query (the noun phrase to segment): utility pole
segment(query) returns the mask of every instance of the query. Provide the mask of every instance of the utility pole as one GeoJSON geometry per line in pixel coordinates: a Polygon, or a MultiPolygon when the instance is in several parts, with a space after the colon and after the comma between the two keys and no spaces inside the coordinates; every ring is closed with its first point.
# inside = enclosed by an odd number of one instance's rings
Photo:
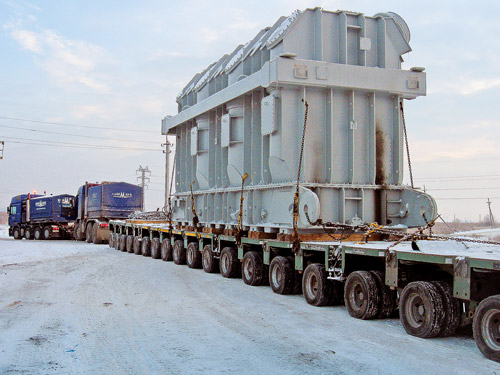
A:
{"type": "Polygon", "coordinates": [[[492,203],[489,198],[488,198],[487,202],[489,211],[490,225],[492,228],[494,225],[494,219],[491,208],[491,203],[492,203]]]}
{"type": "Polygon", "coordinates": [[[168,136],[166,136],[166,142],[161,145],[165,147],[165,150],[162,152],[166,154],[165,173],[165,200],[164,207],[167,207],[168,203],[168,198],[170,194],[169,175],[170,175],[169,170],[169,168],[171,148],[174,145],[168,141],[168,136]]]}
{"type": "Polygon", "coordinates": [[[142,166],[139,166],[139,169],[135,171],[141,175],[137,177],[138,181],[140,178],[142,190],[142,211],[144,211],[145,207],[145,189],[147,186],[146,182],[150,182],[150,178],[145,176],[147,174],[151,175],[151,171],[147,168],[149,167],[147,165],[144,169],[142,166]]]}

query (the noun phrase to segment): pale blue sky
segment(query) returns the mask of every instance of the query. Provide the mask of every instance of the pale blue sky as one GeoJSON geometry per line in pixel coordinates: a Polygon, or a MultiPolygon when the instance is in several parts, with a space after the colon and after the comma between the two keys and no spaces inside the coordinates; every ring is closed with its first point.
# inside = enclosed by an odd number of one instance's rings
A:
{"type": "Polygon", "coordinates": [[[163,206],[164,157],[159,146],[164,140],[160,132],[160,119],[177,111],[175,97],[192,76],[242,43],[247,43],[261,28],[271,25],[282,15],[289,15],[293,10],[319,6],[329,10],[343,9],[362,12],[370,16],[378,12],[393,11],[402,16],[410,27],[412,52],[405,56],[404,67],[421,66],[426,67],[428,95],[407,103],[405,108],[416,183],[429,189],[446,219],[457,217],[475,219],[487,212],[486,200],[448,199],[441,198],[493,198],[493,210],[500,221],[500,148],[497,141],[500,131],[497,113],[500,94],[500,3],[493,1],[307,1],[236,1],[217,0],[211,1],[24,1],[0,0],[0,116],[99,127],[140,130],[144,133],[119,130],[87,129],[0,119],[0,139],[5,141],[4,159],[0,161],[0,206],[7,206],[11,196],[36,189],[50,193],[74,193],[83,181],[122,180],[133,182],[138,165],[148,165],[153,174],[146,198],[147,209],[163,206]],[[159,151],[84,149],[74,143],[118,147],[151,148],[159,151]],[[12,142],[35,142],[42,139],[56,141],[71,147],[37,146],[12,142]],[[96,137],[86,138],[14,129],[5,126],[96,137]],[[153,143],[133,143],[129,140],[144,141],[153,143]],[[459,190],[476,187],[481,190],[459,190]]]}

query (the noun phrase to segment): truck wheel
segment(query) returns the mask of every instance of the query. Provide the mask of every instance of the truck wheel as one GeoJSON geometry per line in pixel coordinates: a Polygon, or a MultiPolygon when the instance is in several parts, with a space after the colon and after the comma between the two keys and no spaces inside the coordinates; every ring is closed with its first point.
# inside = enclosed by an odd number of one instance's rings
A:
{"type": "Polygon", "coordinates": [[[129,253],[133,253],[134,251],[134,236],[132,235],[125,235],[126,237],[126,246],[124,251],[128,252],[129,253]]]}
{"type": "Polygon", "coordinates": [[[481,301],[476,310],[474,315],[473,326],[473,333],[476,344],[485,357],[495,361],[500,362],[500,295],[493,295],[481,301]]]}
{"type": "Polygon", "coordinates": [[[149,237],[150,236],[144,236],[142,239],[141,247],[141,251],[143,256],[151,256],[151,241],[149,237]]]}
{"type": "Polygon", "coordinates": [[[461,310],[461,304],[459,300],[453,297],[453,288],[448,282],[440,280],[441,281],[432,281],[431,283],[436,286],[440,293],[443,300],[444,314],[445,315],[441,331],[438,335],[444,337],[448,337],[454,335],[460,324],[461,310]]]}
{"type": "Polygon", "coordinates": [[[93,223],[88,223],[86,229],[86,242],[88,243],[92,243],[93,241],[92,235],[93,233],[93,223]]]}
{"type": "Polygon", "coordinates": [[[414,336],[422,338],[429,338],[437,336],[441,330],[445,316],[443,306],[443,301],[440,293],[436,286],[429,282],[423,281],[416,281],[408,284],[403,290],[400,296],[400,320],[407,333],[414,336]]]}
{"type": "Polygon", "coordinates": [[[302,290],[307,303],[316,306],[326,306],[331,300],[331,292],[324,266],[318,263],[314,263],[308,265],[303,274],[302,283],[302,290]]]}
{"type": "Polygon", "coordinates": [[[43,239],[46,240],[50,240],[51,238],[51,229],[49,227],[45,227],[44,229],[43,227],[43,239]]]}
{"type": "Polygon", "coordinates": [[[114,239],[115,235],[114,233],[110,233],[108,244],[108,245],[110,248],[114,248],[114,239]]]}
{"type": "Polygon", "coordinates": [[[188,244],[186,251],[186,262],[189,268],[197,269],[201,268],[201,254],[199,250],[199,246],[197,242],[192,242],[188,244]]]}
{"type": "Polygon", "coordinates": [[[225,278],[237,278],[241,276],[241,270],[236,250],[231,247],[226,247],[222,249],[220,257],[219,268],[221,275],[225,278]]]}
{"type": "Polygon", "coordinates": [[[95,223],[93,226],[92,231],[92,243],[97,244],[101,244],[104,242],[100,239],[98,239],[98,237],[99,223],[95,223]]]}
{"type": "Polygon", "coordinates": [[[375,279],[369,271],[355,271],[349,275],[346,281],[344,295],[345,304],[349,313],[352,317],[365,320],[374,318],[379,312],[379,298],[380,292],[375,279]]]}
{"type": "Polygon", "coordinates": [[[141,245],[142,237],[136,236],[134,236],[133,245],[134,254],[139,255],[141,254],[141,245]]]}
{"type": "Polygon", "coordinates": [[[396,291],[391,290],[385,283],[385,275],[380,271],[370,271],[370,273],[374,278],[376,282],[379,293],[379,298],[378,313],[376,317],[381,319],[389,317],[392,313],[396,307],[396,291]]]}
{"type": "Polygon", "coordinates": [[[248,251],[244,256],[242,262],[241,269],[243,281],[248,285],[255,286],[263,285],[268,278],[265,275],[265,271],[270,272],[265,269],[261,254],[256,251],[248,251]]]}
{"type": "Polygon", "coordinates": [[[33,234],[35,240],[41,240],[42,238],[42,229],[39,227],[35,227],[33,234]]]}
{"type": "Polygon", "coordinates": [[[20,231],[21,230],[17,227],[16,226],[13,230],[13,235],[14,239],[18,240],[21,239],[22,239],[20,231]]]}
{"type": "Polygon", "coordinates": [[[186,264],[186,251],[184,247],[184,242],[181,240],[177,240],[174,242],[173,253],[173,260],[175,264],[180,265],[186,264]]]}
{"type": "Polygon", "coordinates": [[[170,238],[165,238],[167,239],[163,239],[161,246],[161,259],[164,261],[172,261],[172,249],[171,242],[170,238]]]}
{"type": "Polygon", "coordinates": [[[282,256],[274,257],[269,266],[269,279],[270,285],[272,289],[275,293],[284,295],[291,294],[294,288],[294,271],[290,259],[282,256]]]}
{"type": "Polygon", "coordinates": [[[160,239],[158,238],[153,238],[151,245],[151,257],[154,259],[160,259],[161,252],[160,245],[160,239]]]}
{"type": "Polygon", "coordinates": [[[75,238],[78,241],[83,241],[86,239],[84,230],[83,229],[81,223],[77,223],[74,230],[75,238]]]}
{"type": "Polygon", "coordinates": [[[32,228],[30,227],[26,227],[25,230],[25,237],[27,240],[31,240],[33,239],[33,235],[32,228]]]}
{"type": "Polygon", "coordinates": [[[203,249],[202,256],[202,260],[203,270],[207,273],[215,273],[219,271],[219,267],[218,260],[213,256],[212,249],[211,245],[205,245],[203,249]]]}

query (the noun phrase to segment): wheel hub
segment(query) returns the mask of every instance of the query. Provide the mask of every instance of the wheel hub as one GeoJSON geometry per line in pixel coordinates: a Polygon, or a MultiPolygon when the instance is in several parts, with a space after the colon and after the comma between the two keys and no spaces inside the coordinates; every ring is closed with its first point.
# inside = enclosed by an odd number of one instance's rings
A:
{"type": "Polygon", "coordinates": [[[496,351],[500,351],[500,310],[496,309],[491,309],[485,313],[482,321],[481,328],[481,333],[486,343],[491,349],[496,351]]]}

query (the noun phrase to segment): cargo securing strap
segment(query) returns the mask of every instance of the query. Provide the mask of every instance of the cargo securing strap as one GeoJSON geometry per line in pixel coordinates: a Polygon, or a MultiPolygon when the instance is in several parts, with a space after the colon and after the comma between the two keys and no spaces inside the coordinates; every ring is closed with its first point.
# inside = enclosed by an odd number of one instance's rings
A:
{"type": "Polygon", "coordinates": [[[292,248],[295,254],[299,254],[300,250],[300,241],[298,233],[298,226],[299,204],[299,188],[303,158],[305,139],[307,123],[308,112],[309,106],[308,102],[302,99],[305,105],[305,110],[303,130],[300,152],[295,194],[294,196],[293,209],[293,225],[292,244],[292,248]]]}

